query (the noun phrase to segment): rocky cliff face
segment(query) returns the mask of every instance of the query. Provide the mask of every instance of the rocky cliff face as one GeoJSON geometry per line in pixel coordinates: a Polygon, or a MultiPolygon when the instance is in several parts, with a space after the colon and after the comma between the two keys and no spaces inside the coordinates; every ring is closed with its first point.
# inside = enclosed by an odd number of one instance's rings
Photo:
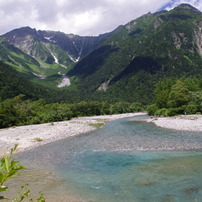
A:
{"type": "Polygon", "coordinates": [[[196,29],[194,33],[195,33],[195,38],[198,52],[201,56],[202,58],[202,21],[197,21],[196,24],[198,28],[199,29],[196,29]]]}

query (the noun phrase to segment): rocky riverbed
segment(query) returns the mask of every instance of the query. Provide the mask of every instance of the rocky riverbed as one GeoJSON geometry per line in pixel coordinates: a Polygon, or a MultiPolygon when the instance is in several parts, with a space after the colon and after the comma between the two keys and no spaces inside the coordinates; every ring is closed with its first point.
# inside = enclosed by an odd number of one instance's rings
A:
{"type": "Polygon", "coordinates": [[[71,120],[67,121],[49,123],[33,125],[22,126],[16,127],[12,127],[0,130],[0,157],[6,152],[7,148],[11,148],[16,144],[18,144],[17,152],[21,152],[29,150],[38,146],[42,145],[62,139],[73,136],[84,134],[92,131],[98,128],[103,126],[107,121],[128,117],[132,117],[132,116],[144,114],[145,113],[126,113],[128,114],[109,115],[103,116],[83,117],[75,118],[71,120]]]}

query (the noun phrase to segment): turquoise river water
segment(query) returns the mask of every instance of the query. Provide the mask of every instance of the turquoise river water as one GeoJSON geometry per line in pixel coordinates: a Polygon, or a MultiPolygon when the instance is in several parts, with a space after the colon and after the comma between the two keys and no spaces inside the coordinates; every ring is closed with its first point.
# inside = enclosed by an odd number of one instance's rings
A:
{"type": "Polygon", "coordinates": [[[144,116],[136,116],[138,117],[126,118],[109,122],[102,128],[96,131],[86,134],[61,140],[35,149],[17,156],[20,161],[29,168],[20,178],[15,180],[10,184],[19,183],[24,180],[30,182],[30,188],[37,191],[40,190],[46,195],[50,197],[49,201],[69,201],[65,196],[72,196],[81,201],[110,202],[150,202],[167,201],[198,202],[202,201],[202,150],[193,148],[202,148],[202,133],[196,132],[188,132],[171,130],[160,128],[151,123],[147,123],[141,120],[150,117],[144,116]]]}

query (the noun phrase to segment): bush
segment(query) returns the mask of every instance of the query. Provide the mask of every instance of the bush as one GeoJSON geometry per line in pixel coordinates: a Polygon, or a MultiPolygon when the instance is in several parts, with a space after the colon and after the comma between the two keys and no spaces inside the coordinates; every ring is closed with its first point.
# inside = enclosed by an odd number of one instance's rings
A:
{"type": "Polygon", "coordinates": [[[158,109],[157,105],[155,104],[151,104],[153,105],[149,105],[146,110],[147,110],[149,116],[154,115],[155,115],[155,113],[158,109]]]}
{"type": "Polygon", "coordinates": [[[167,109],[165,117],[166,116],[173,116],[177,115],[176,109],[172,108],[168,108],[170,109],[167,109]]]}
{"type": "Polygon", "coordinates": [[[186,114],[196,114],[196,113],[198,110],[198,108],[196,104],[192,102],[188,104],[185,109],[186,114]]]}
{"type": "Polygon", "coordinates": [[[168,109],[164,108],[158,110],[153,114],[156,116],[169,116],[167,115],[168,113],[168,109]]]}

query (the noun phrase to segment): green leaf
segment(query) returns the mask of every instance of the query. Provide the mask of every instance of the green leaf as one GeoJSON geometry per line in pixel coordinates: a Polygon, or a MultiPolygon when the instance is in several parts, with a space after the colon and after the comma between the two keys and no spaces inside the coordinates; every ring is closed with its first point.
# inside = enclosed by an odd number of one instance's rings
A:
{"type": "Polygon", "coordinates": [[[4,175],[0,172],[0,185],[3,181],[4,175]]]}
{"type": "Polygon", "coordinates": [[[1,186],[0,188],[0,192],[7,191],[8,187],[6,186],[1,186]]]}
{"type": "Polygon", "coordinates": [[[10,172],[10,161],[9,163],[10,159],[9,157],[4,157],[5,161],[5,165],[7,172],[10,172]]]}
{"type": "Polygon", "coordinates": [[[10,156],[15,152],[18,146],[18,144],[14,144],[16,145],[12,148],[11,148],[10,152],[10,156]]]}

